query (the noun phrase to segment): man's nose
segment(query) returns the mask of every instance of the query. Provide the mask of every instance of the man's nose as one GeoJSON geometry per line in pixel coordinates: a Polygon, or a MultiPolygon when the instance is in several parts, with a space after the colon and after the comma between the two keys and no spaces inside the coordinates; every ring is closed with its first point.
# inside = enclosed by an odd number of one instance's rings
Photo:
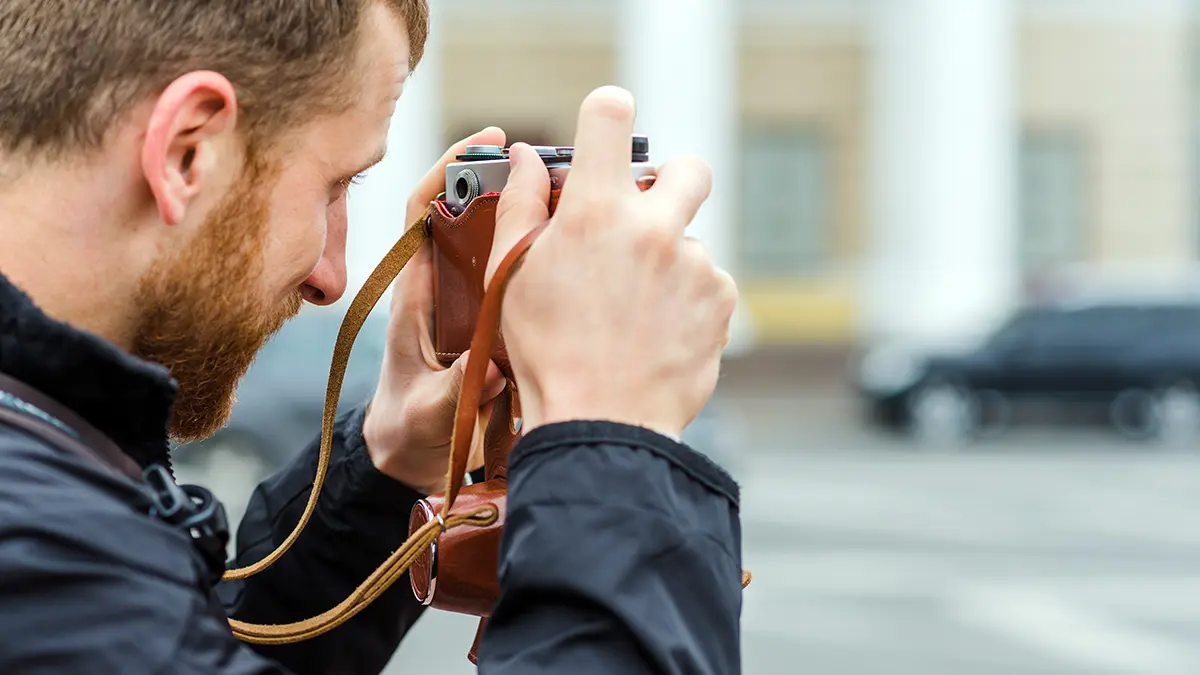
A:
{"type": "Polygon", "coordinates": [[[316,267],[303,284],[301,291],[304,299],[315,305],[330,305],[337,302],[345,292],[347,284],[347,275],[345,255],[347,228],[347,216],[346,197],[344,196],[328,208],[326,220],[327,227],[325,245],[322,255],[316,267]]]}

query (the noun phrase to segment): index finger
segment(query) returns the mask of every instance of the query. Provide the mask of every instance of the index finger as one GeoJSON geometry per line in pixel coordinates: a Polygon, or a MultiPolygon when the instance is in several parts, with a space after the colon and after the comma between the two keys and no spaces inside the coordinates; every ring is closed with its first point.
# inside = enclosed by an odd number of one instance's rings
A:
{"type": "MultiPolygon", "coordinates": [[[[623,185],[630,189],[634,188],[630,169],[635,106],[633,97],[628,91],[614,86],[605,86],[594,90],[581,104],[576,131],[574,155],[571,164],[571,177],[581,174],[587,178],[576,183],[586,185],[623,185]]],[[[573,181],[569,178],[567,184],[568,189],[573,181]]]]}
{"type": "Polygon", "coordinates": [[[450,163],[470,145],[491,145],[504,146],[506,139],[505,131],[497,127],[488,127],[452,145],[419,182],[411,194],[405,226],[407,226],[427,208],[430,202],[445,190],[446,180],[445,174],[446,166],[450,163]]]}
{"type": "Polygon", "coordinates": [[[659,202],[662,213],[667,215],[667,221],[681,232],[693,221],[701,207],[711,194],[713,183],[712,169],[704,160],[695,156],[684,156],[667,161],[658,168],[655,182],[648,192],[652,200],[659,202]]]}

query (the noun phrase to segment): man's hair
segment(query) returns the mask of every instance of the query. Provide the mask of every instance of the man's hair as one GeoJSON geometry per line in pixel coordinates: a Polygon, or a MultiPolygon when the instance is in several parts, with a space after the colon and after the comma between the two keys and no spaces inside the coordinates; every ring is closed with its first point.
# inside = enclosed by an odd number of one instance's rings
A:
{"type": "Polygon", "coordinates": [[[239,97],[239,126],[251,145],[270,140],[290,125],[319,114],[339,112],[349,107],[354,61],[365,12],[374,1],[382,1],[405,23],[411,47],[410,69],[415,68],[424,51],[429,19],[427,0],[0,0],[0,153],[54,155],[99,148],[108,130],[140,101],[163,90],[173,80],[192,70],[218,71],[232,82],[239,97]]]}

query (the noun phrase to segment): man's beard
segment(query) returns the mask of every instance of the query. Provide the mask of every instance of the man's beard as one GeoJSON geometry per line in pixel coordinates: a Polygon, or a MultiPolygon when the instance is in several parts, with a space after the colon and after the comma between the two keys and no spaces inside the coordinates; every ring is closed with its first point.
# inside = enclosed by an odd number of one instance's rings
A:
{"type": "Polygon", "coordinates": [[[180,254],[157,262],[142,281],[137,306],[142,315],[133,346],[133,354],[166,367],[178,385],[170,426],[170,437],[177,442],[189,442],[212,435],[228,421],[234,402],[237,385],[266,341],[302,309],[302,296],[297,288],[279,305],[263,300],[265,262],[263,258],[269,215],[269,197],[277,172],[251,160],[232,192],[213,212],[193,242],[180,254]]]}

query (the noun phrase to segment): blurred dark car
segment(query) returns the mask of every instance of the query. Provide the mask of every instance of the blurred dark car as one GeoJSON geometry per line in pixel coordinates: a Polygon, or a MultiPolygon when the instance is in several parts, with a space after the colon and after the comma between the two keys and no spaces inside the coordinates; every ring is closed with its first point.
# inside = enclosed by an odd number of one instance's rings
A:
{"type": "Polygon", "coordinates": [[[1102,406],[1107,421],[1127,435],[1143,438],[1193,438],[1200,427],[1200,300],[1147,302],[1109,301],[1085,305],[1029,307],[1019,312],[978,345],[956,353],[919,354],[900,348],[882,348],[866,353],[854,369],[854,382],[872,421],[888,429],[902,430],[928,440],[959,440],[1004,427],[1011,421],[1014,404],[1102,406]]]}

